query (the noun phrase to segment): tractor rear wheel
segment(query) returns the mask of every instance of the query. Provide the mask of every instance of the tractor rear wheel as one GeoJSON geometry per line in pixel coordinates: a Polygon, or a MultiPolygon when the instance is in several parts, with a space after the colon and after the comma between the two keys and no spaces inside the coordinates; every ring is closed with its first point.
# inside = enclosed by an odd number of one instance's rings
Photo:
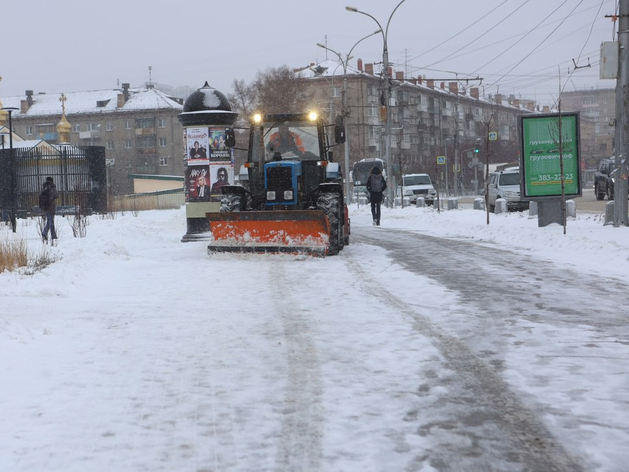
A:
{"type": "Polygon", "coordinates": [[[342,208],[342,203],[340,194],[334,193],[322,193],[319,197],[316,204],[318,209],[322,210],[325,214],[327,216],[330,227],[329,242],[328,255],[337,255],[343,247],[343,220],[341,216],[342,208]]]}

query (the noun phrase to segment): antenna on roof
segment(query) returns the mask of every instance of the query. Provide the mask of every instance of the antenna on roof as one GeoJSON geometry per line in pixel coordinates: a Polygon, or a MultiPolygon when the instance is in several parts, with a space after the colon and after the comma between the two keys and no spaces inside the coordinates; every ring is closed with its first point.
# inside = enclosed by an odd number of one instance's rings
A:
{"type": "Polygon", "coordinates": [[[152,88],[152,80],[151,76],[152,70],[152,66],[148,66],[149,76],[148,88],[152,88]]]}

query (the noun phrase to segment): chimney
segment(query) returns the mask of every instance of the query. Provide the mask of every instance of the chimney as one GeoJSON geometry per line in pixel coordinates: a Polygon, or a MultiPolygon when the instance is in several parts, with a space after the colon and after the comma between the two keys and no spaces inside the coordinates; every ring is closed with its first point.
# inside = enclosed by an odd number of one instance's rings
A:
{"type": "Polygon", "coordinates": [[[32,90],[28,90],[24,93],[26,94],[26,99],[20,101],[20,113],[26,113],[32,105],[33,103],[33,92],[32,90]]]}
{"type": "Polygon", "coordinates": [[[498,105],[502,105],[502,95],[500,94],[496,94],[495,97],[495,101],[498,105]]]}
{"type": "Polygon", "coordinates": [[[373,67],[373,63],[367,63],[369,64],[365,64],[365,72],[370,75],[373,75],[374,73],[373,67]]]}
{"type": "Polygon", "coordinates": [[[129,90],[130,84],[128,83],[122,83],[123,94],[125,102],[128,101],[129,97],[129,90]]]}
{"type": "Polygon", "coordinates": [[[445,82],[441,82],[440,84],[440,88],[443,90],[445,90],[445,82]]]}
{"type": "Polygon", "coordinates": [[[395,76],[396,74],[396,80],[403,81],[404,79],[404,72],[402,71],[396,71],[395,76]]]}
{"type": "Polygon", "coordinates": [[[514,98],[513,101],[512,105],[515,107],[519,108],[520,106],[520,100],[514,98]]]}
{"type": "Polygon", "coordinates": [[[448,87],[449,85],[449,91],[451,94],[458,95],[458,83],[456,82],[449,82],[448,87]]]}
{"type": "Polygon", "coordinates": [[[434,89],[434,79],[427,79],[426,84],[427,82],[427,86],[431,89],[434,89]]]}
{"type": "Polygon", "coordinates": [[[392,78],[393,76],[393,70],[391,66],[390,65],[387,69],[387,76],[388,78],[392,78]]]}
{"type": "Polygon", "coordinates": [[[420,85],[424,84],[423,83],[423,79],[421,75],[419,75],[417,79],[417,83],[420,85]]]}
{"type": "Polygon", "coordinates": [[[470,93],[471,97],[477,100],[479,99],[479,88],[477,87],[474,87],[470,88],[470,93]]]}
{"type": "Polygon", "coordinates": [[[546,106],[543,106],[543,113],[549,113],[550,111],[550,107],[548,105],[544,105],[546,106]]]}
{"type": "Polygon", "coordinates": [[[357,61],[357,67],[360,72],[363,72],[363,63],[362,59],[359,58],[357,61]]]}

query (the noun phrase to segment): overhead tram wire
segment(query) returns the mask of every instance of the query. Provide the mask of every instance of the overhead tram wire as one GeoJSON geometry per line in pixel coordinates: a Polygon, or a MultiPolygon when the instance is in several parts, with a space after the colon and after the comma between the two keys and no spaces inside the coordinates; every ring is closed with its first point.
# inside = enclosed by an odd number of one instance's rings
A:
{"type": "Polygon", "coordinates": [[[498,27],[503,22],[510,17],[527,4],[531,0],[525,0],[525,2],[523,3],[505,17],[495,24],[490,28],[462,47],[443,58],[439,60],[427,65],[419,68],[428,68],[434,65],[444,61],[448,59],[482,38],[494,29],[498,27]]]}
{"type": "Polygon", "coordinates": [[[594,25],[596,21],[596,17],[599,15],[605,0],[601,0],[601,3],[592,23],[588,36],[583,45],[575,63],[575,66],[570,73],[564,82],[563,88],[561,87],[559,96],[555,105],[557,105],[557,102],[561,99],[561,95],[564,91],[568,83],[571,79],[573,75],[576,71],[578,67],[578,63],[580,59],[582,53],[590,39],[594,25]]]}
{"type": "Polygon", "coordinates": [[[488,85],[491,86],[495,85],[499,82],[527,59],[543,44],[547,41],[562,24],[567,20],[583,1],[584,0],[580,0],[578,4],[574,7],[570,14],[565,17],[558,26],[554,29],[530,52],[510,69],[505,74],[492,84],[488,85]]]}
{"type": "Polygon", "coordinates": [[[419,55],[409,60],[412,61],[411,62],[429,53],[442,46],[466,31],[487,17],[510,0],[504,0],[504,1],[482,16],[459,32],[419,55]]]}
{"type": "Polygon", "coordinates": [[[485,67],[495,61],[526,38],[529,35],[535,31],[543,25],[543,23],[556,13],[562,6],[566,4],[570,0],[564,0],[563,2],[542,20],[538,23],[523,36],[510,46],[502,51],[502,52],[478,68],[470,74],[473,75],[477,73],[485,67]]]}

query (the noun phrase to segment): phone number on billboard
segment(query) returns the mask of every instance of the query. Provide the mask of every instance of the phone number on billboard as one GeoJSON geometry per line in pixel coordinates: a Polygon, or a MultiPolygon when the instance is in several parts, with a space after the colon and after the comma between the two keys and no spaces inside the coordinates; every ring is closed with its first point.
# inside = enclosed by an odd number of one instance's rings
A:
{"type": "MultiPolygon", "coordinates": [[[[543,174],[538,176],[538,181],[545,181],[543,182],[552,181],[560,181],[561,179],[561,174],[543,174]]],[[[572,181],[573,179],[573,174],[571,173],[566,173],[564,176],[564,181],[572,181]]]]}

